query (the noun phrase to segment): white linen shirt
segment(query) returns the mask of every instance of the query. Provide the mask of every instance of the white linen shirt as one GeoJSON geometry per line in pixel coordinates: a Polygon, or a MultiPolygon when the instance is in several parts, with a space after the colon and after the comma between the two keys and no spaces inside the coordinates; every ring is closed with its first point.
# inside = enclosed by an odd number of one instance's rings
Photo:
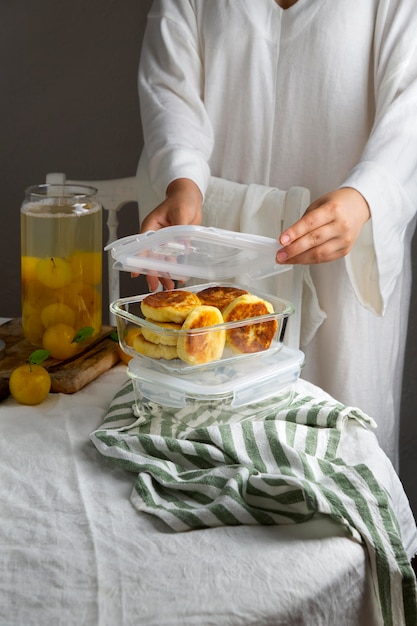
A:
{"type": "Polygon", "coordinates": [[[251,182],[285,188],[300,184],[310,189],[313,199],[339,186],[351,186],[361,192],[370,205],[372,220],[365,228],[356,247],[359,254],[347,257],[348,270],[360,302],[382,314],[402,267],[404,232],[415,213],[417,192],[417,14],[413,1],[369,0],[353,5],[349,0],[332,0],[331,9],[325,0],[300,0],[289,9],[283,10],[272,0],[184,0],[177,2],[156,0],[150,13],[146,42],[147,54],[142,56],[140,79],[141,108],[146,146],[150,157],[152,183],[163,198],[169,182],[179,176],[189,177],[196,182],[204,194],[210,174],[239,182],[251,182]],[[370,286],[379,279],[379,293],[370,286]]]}

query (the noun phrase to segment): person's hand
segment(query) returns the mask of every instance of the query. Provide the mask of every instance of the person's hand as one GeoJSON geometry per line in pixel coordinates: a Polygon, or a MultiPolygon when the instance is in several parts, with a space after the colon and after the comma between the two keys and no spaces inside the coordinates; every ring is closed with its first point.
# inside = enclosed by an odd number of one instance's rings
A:
{"type": "Polygon", "coordinates": [[[141,232],[152,230],[157,230],[164,227],[175,225],[200,225],[202,218],[202,194],[198,186],[191,179],[181,178],[171,182],[166,191],[166,199],[152,211],[143,221],[141,225],[141,232]]]}
{"type": "MultiPolygon", "coordinates": [[[[171,182],[166,191],[166,199],[152,211],[143,221],[141,225],[141,233],[150,230],[158,230],[164,227],[175,225],[197,225],[201,224],[202,216],[202,207],[203,199],[202,194],[198,186],[191,179],[181,178],[171,182]]],[[[148,275],[146,278],[150,291],[154,291],[157,289],[159,282],[167,289],[173,289],[175,285],[173,280],[166,278],[159,278],[156,276],[148,275]]]]}
{"type": "Polygon", "coordinates": [[[302,264],[315,264],[332,261],[342,257],[349,253],[358,237],[363,226],[370,218],[369,206],[363,196],[353,188],[345,187],[329,193],[313,202],[307,209],[303,217],[280,235],[279,242],[283,246],[278,252],[276,258],[277,263],[302,264]]]}

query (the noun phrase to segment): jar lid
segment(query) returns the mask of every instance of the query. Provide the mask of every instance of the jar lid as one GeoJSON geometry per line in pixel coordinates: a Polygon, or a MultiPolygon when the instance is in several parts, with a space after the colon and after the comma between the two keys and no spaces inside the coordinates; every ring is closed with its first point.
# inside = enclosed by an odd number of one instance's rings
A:
{"type": "Polygon", "coordinates": [[[275,260],[277,251],[281,247],[276,239],[211,227],[178,225],[167,227],[157,231],[151,231],[126,237],[107,245],[105,249],[110,251],[115,260],[114,269],[142,274],[152,274],[177,280],[192,278],[220,281],[243,275],[249,280],[263,278],[289,270],[293,266],[276,264],[275,260]]]}

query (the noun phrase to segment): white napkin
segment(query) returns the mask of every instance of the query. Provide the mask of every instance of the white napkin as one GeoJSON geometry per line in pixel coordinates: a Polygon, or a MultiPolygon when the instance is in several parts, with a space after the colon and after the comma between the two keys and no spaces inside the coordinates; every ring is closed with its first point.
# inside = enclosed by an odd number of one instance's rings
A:
{"type": "MultiPolygon", "coordinates": [[[[211,177],[204,201],[203,210],[203,225],[277,238],[280,233],[300,218],[310,203],[310,192],[304,187],[292,187],[285,191],[272,187],[255,184],[243,184],[215,177],[211,177]]],[[[326,316],[320,307],[315,289],[308,266],[294,266],[292,270],[278,275],[262,279],[256,287],[291,301],[297,310],[291,319],[287,330],[286,343],[294,347],[307,345],[311,340],[326,316]]]]}

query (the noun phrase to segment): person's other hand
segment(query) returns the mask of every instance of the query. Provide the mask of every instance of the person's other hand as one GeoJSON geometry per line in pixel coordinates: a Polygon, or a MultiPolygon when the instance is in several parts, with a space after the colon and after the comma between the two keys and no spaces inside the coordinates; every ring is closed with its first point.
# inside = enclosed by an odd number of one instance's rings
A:
{"type": "MultiPolygon", "coordinates": [[[[198,186],[191,179],[181,178],[171,182],[166,191],[166,199],[152,211],[143,221],[141,225],[141,233],[150,230],[158,230],[164,227],[175,225],[197,225],[201,224],[202,216],[202,205],[203,199],[202,194],[198,186]]],[[[159,278],[155,276],[148,275],[146,278],[150,291],[155,291],[158,287],[160,281],[165,289],[173,289],[175,286],[174,281],[168,278],[159,278]]]]}
{"type": "Polygon", "coordinates": [[[304,264],[315,264],[332,261],[342,257],[349,253],[358,237],[363,226],[370,218],[370,209],[364,197],[354,188],[345,187],[329,193],[313,202],[307,209],[303,217],[280,235],[279,242],[283,246],[278,252],[276,257],[277,263],[304,264]]]}
{"type": "Polygon", "coordinates": [[[198,186],[191,179],[181,178],[171,182],[166,191],[166,199],[152,211],[143,221],[141,225],[141,232],[152,230],[157,230],[164,227],[175,225],[200,225],[202,217],[202,194],[198,186]]]}

